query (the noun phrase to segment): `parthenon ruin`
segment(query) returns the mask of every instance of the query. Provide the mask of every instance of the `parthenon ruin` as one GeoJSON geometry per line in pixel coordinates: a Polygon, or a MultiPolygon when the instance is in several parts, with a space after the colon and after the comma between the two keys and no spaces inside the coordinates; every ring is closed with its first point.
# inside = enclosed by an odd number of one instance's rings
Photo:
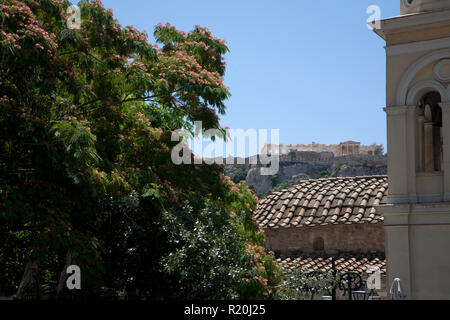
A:
{"type": "Polygon", "coordinates": [[[324,144],[320,144],[313,142],[308,145],[301,144],[295,145],[287,145],[279,144],[281,145],[267,144],[267,142],[261,152],[263,154],[279,153],[280,154],[287,154],[292,151],[301,151],[324,152],[332,152],[336,156],[341,156],[357,154],[382,155],[383,151],[383,146],[380,144],[375,144],[367,146],[355,141],[346,141],[339,144],[328,145],[324,144]]]}

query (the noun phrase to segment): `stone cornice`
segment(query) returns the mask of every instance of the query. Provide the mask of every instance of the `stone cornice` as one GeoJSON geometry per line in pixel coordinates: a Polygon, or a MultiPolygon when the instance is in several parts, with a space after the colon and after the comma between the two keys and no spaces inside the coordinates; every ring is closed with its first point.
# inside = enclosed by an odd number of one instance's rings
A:
{"type": "Polygon", "coordinates": [[[389,116],[405,115],[407,112],[416,111],[416,106],[389,106],[382,109],[386,112],[386,114],[389,116]]]}
{"type": "Polygon", "coordinates": [[[444,49],[450,47],[450,37],[445,38],[429,40],[412,42],[413,43],[400,44],[387,46],[385,47],[386,51],[386,55],[390,56],[393,55],[398,55],[416,52],[436,50],[440,49],[444,49]]]}
{"type": "Polygon", "coordinates": [[[415,30],[419,30],[432,27],[437,27],[441,26],[450,25],[450,10],[446,10],[444,11],[440,11],[410,14],[394,17],[386,19],[380,21],[380,29],[374,29],[374,32],[378,34],[382,38],[386,41],[387,35],[395,33],[403,32],[407,32],[415,30]]]}
{"type": "Polygon", "coordinates": [[[446,203],[410,204],[389,204],[376,207],[376,209],[384,218],[384,222],[385,226],[421,225],[450,225],[450,203],[446,203]]]}

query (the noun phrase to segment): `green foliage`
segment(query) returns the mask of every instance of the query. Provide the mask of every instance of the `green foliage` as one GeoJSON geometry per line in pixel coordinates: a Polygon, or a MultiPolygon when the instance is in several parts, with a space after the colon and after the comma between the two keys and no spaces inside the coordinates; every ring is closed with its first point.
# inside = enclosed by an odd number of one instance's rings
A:
{"type": "Polygon", "coordinates": [[[76,161],[81,165],[88,167],[88,166],[98,164],[101,160],[95,148],[95,144],[96,140],[95,136],[78,122],[72,121],[73,122],[61,121],[54,124],[50,130],[50,134],[54,134],[55,139],[60,139],[66,147],[66,152],[71,153],[75,161],[76,161]]]}
{"type": "Polygon", "coordinates": [[[249,172],[242,170],[238,170],[231,176],[231,180],[235,183],[240,183],[241,181],[245,181],[247,177],[247,173],[249,172]]]}
{"type": "Polygon", "coordinates": [[[334,167],[335,171],[339,171],[342,167],[344,165],[340,162],[339,162],[335,164],[334,167]]]}
{"type": "Polygon", "coordinates": [[[283,182],[270,189],[270,190],[265,193],[261,195],[258,195],[262,198],[264,198],[274,192],[278,192],[291,187],[294,186],[294,182],[291,180],[287,180],[283,182]]]}
{"type": "Polygon", "coordinates": [[[296,267],[293,272],[286,276],[286,277],[280,286],[281,289],[275,299],[284,300],[310,300],[315,295],[326,295],[330,294],[333,287],[337,285],[338,281],[331,272],[325,274],[321,273],[309,273],[300,267],[296,267]]]}
{"type": "Polygon", "coordinates": [[[164,228],[170,235],[170,242],[183,244],[162,259],[163,267],[177,282],[177,297],[185,299],[234,299],[239,298],[238,289],[245,268],[241,262],[246,260],[241,245],[246,241],[242,234],[238,234],[236,221],[231,221],[225,212],[220,212],[218,208],[208,205],[198,213],[193,211],[193,208],[188,205],[183,208],[184,215],[172,215],[167,212],[163,214],[164,228]]]}
{"type": "Polygon", "coordinates": [[[327,178],[331,176],[332,174],[332,172],[330,168],[327,169],[322,171],[321,170],[318,174],[318,177],[321,178],[327,178]]]}
{"type": "Polygon", "coordinates": [[[278,175],[272,175],[271,178],[272,187],[275,187],[277,184],[278,179],[278,175]]]}
{"type": "Polygon", "coordinates": [[[222,57],[228,51],[225,42],[212,36],[210,30],[197,26],[187,34],[168,24],[155,26],[154,36],[161,47],[149,43],[147,34],[130,26],[122,27],[109,10],[105,10],[100,0],[80,1],[82,30],[68,29],[66,22],[69,1],[52,1],[13,0],[0,2],[0,233],[0,270],[9,276],[0,278],[0,287],[16,290],[27,261],[39,261],[41,281],[57,283],[67,252],[73,252],[73,262],[83,269],[83,296],[116,298],[121,290],[130,298],[171,298],[191,286],[191,297],[204,298],[211,296],[262,298],[272,295],[264,283],[277,283],[277,270],[270,255],[265,256],[263,265],[252,271],[254,288],[250,290],[245,280],[251,260],[255,263],[254,254],[244,254],[247,245],[264,246],[264,236],[251,216],[257,201],[244,186],[235,186],[223,176],[223,167],[202,165],[176,166],[171,162],[172,131],[184,128],[192,131],[194,121],[203,121],[203,129],[220,128],[219,115],[225,113],[225,100],[231,95],[223,82],[226,67],[222,57]],[[217,250],[226,250],[233,257],[243,257],[236,268],[229,264],[222,266],[210,263],[199,269],[195,259],[196,253],[207,260],[227,263],[232,258],[224,256],[213,258],[217,250]],[[196,268],[200,280],[198,288],[189,283],[189,274],[196,268]],[[228,272],[239,270],[240,281],[224,275],[228,272]],[[232,211],[240,218],[236,220],[216,217],[230,216],[232,211]],[[227,289],[218,289],[219,284],[234,284],[227,289]],[[197,226],[198,233],[189,232],[188,226],[197,226]],[[208,287],[208,278],[218,286],[208,287]],[[204,247],[206,239],[212,242],[204,247]],[[185,216],[184,208],[191,213],[185,216]],[[200,247],[188,249],[194,244],[200,247]]]}

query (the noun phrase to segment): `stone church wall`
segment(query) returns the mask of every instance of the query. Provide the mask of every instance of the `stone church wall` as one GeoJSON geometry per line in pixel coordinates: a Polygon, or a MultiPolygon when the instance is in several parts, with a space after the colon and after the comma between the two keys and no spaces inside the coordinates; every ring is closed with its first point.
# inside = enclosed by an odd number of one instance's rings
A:
{"type": "Polygon", "coordinates": [[[340,225],[334,225],[294,228],[265,229],[267,247],[277,253],[285,255],[316,252],[324,250],[327,254],[332,254],[340,252],[370,252],[374,251],[381,252],[385,252],[385,240],[383,224],[380,223],[376,224],[362,224],[340,225]]]}

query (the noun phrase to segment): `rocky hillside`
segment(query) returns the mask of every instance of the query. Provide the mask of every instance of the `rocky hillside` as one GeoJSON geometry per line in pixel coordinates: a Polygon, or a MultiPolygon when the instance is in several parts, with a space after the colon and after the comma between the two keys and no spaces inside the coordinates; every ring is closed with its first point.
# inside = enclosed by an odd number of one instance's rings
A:
{"type": "Polygon", "coordinates": [[[333,153],[329,152],[318,153],[314,152],[297,152],[287,155],[280,155],[280,168],[278,174],[271,176],[264,176],[260,174],[261,168],[261,164],[250,164],[251,159],[256,160],[257,157],[238,159],[246,164],[237,164],[237,158],[234,163],[226,166],[226,174],[235,182],[245,181],[258,195],[263,196],[269,192],[293,185],[304,179],[315,179],[323,177],[342,177],[355,176],[378,175],[387,174],[387,160],[386,156],[369,155],[352,155],[335,157],[333,153]]]}

